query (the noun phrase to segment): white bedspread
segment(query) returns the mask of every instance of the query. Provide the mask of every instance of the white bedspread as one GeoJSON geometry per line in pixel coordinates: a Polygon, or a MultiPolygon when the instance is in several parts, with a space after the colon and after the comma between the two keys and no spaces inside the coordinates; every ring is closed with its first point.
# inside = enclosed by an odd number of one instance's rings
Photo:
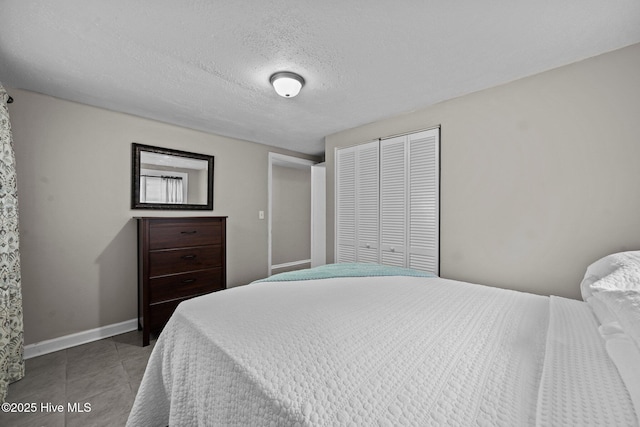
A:
{"type": "Polygon", "coordinates": [[[638,422],[631,399],[614,364],[607,354],[605,342],[598,331],[598,324],[589,305],[584,302],[556,297],[550,297],[550,324],[547,342],[546,356],[539,394],[537,421],[538,426],[637,426],[638,422]]]}
{"type": "MultiPolygon", "coordinates": [[[[184,426],[395,425],[519,426],[536,424],[537,397],[542,374],[549,314],[549,298],[435,278],[401,277],[369,277],[289,282],[256,283],[183,302],[165,328],[154,348],[127,425],[132,426],[184,426]]],[[[553,424],[555,414],[545,419],[553,424]]]]}

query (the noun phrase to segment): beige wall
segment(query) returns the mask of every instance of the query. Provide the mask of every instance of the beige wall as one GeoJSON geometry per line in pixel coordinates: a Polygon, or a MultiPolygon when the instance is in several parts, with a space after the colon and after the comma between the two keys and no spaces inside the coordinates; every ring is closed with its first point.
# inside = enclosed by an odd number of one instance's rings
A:
{"type": "Polygon", "coordinates": [[[326,138],[327,184],[327,259],[333,260],[334,242],[334,149],[394,134],[441,125],[441,273],[443,277],[538,293],[579,298],[579,283],[588,264],[605,254],[628,249],[640,249],[640,44],[504,85],[441,103],[430,108],[331,135],[326,138]]]}
{"type": "Polygon", "coordinates": [[[274,165],[272,172],[272,266],[285,263],[310,259],[311,238],[311,174],[310,167],[298,168],[274,165]]]}
{"type": "Polygon", "coordinates": [[[136,225],[133,216],[216,215],[228,216],[228,285],[234,287],[267,275],[267,222],[258,218],[258,210],[267,210],[268,152],[292,153],[266,146],[204,133],[57,99],[26,91],[10,89],[15,101],[10,107],[17,162],[21,240],[21,254],[24,306],[25,342],[29,344],[136,318],[136,225]],[[214,211],[172,211],[130,210],[131,172],[131,142],[215,155],[214,211]]]}

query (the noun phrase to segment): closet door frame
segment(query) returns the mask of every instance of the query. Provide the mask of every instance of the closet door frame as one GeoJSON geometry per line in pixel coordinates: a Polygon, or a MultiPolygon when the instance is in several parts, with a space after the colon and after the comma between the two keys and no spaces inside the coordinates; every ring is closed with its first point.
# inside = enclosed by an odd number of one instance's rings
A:
{"type": "Polygon", "coordinates": [[[440,126],[432,128],[400,134],[379,139],[364,144],[335,148],[335,211],[334,215],[335,221],[335,262],[358,262],[359,238],[357,181],[359,173],[357,154],[360,146],[378,143],[378,192],[377,196],[378,214],[378,263],[417,268],[439,275],[440,263],[440,159],[440,126]],[[347,234],[354,238],[340,238],[341,207],[340,178],[342,171],[341,154],[353,153],[353,200],[352,225],[347,234]],[[383,147],[394,142],[402,144],[402,179],[383,169],[383,147]],[[420,169],[412,171],[412,160],[426,147],[418,147],[417,151],[412,148],[412,143],[425,137],[434,138],[432,146],[427,145],[429,165],[426,170],[420,169]],[[399,209],[390,208],[383,206],[393,185],[383,191],[385,177],[391,177],[403,183],[396,183],[402,194],[403,207],[399,209]],[[402,222],[398,229],[403,235],[402,239],[389,239],[385,237],[384,210],[387,210],[396,222],[401,218],[402,222]],[[341,259],[341,242],[348,242],[353,248],[353,256],[347,261],[341,259]],[[433,184],[427,192],[415,185],[415,180],[425,179],[425,175],[433,184]],[[432,219],[425,224],[422,220],[425,215],[429,215],[432,219]],[[404,212],[392,212],[397,209],[404,212]]]}

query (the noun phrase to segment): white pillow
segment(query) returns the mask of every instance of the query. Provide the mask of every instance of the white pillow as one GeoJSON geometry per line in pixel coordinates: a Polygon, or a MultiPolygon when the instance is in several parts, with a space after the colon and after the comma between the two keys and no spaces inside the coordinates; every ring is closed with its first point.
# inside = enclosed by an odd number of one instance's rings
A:
{"type": "Polygon", "coordinates": [[[607,351],[617,368],[625,384],[633,402],[636,412],[640,415],[640,345],[640,251],[630,251],[610,255],[599,260],[589,266],[581,285],[581,290],[583,298],[591,307],[601,324],[599,330],[606,342],[607,351]]]}
{"type": "Polygon", "coordinates": [[[615,322],[618,320],[614,313],[610,311],[605,303],[600,299],[595,298],[594,296],[590,296],[587,300],[587,302],[592,309],[600,324],[604,325],[615,322]]]}
{"type": "Polygon", "coordinates": [[[615,279],[600,283],[600,281],[615,272],[624,267],[630,268],[636,272],[639,285],[635,288],[640,290],[640,261],[640,251],[627,251],[609,255],[602,258],[589,265],[580,286],[583,299],[585,302],[599,288],[605,287],[608,288],[614,288],[627,289],[624,283],[616,283],[615,279]]]}
{"type": "Polygon", "coordinates": [[[640,251],[633,251],[629,252],[623,252],[605,257],[593,264],[587,269],[595,276],[609,270],[605,276],[589,284],[587,291],[583,291],[583,295],[590,292],[587,301],[602,324],[617,320],[624,331],[636,344],[640,349],[640,251]]]}
{"type": "Polygon", "coordinates": [[[636,346],[640,349],[640,291],[632,290],[600,290],[594,294],[593,298],[603,303],[607,308],[609,313],[615,315],[624,332],[635,342],[636,346]]]}

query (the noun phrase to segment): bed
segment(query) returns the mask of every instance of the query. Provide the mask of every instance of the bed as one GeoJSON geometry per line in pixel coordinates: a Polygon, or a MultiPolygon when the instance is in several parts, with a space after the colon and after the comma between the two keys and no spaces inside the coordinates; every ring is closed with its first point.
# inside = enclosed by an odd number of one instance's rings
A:
{"type": "Polygon", "coordinates": [[[159,337],[151,356],[127,424],[131,426],[427,426],[431,425],[486,426],[589,426],[637,426],[640,407],[640,251],[609,255],[590,266],[581,285],[584,301],[542,296],[449,280],[412,270],[372,265],[338,264],[276,276],[246,285],[182,302],[159,337]]]}

